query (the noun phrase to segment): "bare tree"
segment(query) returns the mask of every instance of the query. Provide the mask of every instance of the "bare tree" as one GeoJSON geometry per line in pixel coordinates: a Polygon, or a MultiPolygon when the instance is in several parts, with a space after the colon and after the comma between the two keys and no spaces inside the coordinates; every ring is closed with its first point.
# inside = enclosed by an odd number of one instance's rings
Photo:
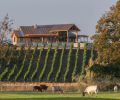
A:
{"type": "Polygon", "coordinates": [[[0,21],[0,43],[1,43],[5,40],[7,40],[7,36],[9,35],[12,30],[12,27],[11,27],[13,23],[13,20],[10,19],[7,13],[5,17],[4,17],[2,21],[0,21]]]}

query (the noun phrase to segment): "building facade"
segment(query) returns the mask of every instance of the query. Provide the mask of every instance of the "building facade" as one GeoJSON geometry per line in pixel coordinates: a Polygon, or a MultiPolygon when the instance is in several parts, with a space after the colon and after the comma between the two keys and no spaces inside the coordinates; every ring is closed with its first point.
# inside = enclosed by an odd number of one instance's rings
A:
{"type": "Polygon", "coordinates": [[[78,33],[81,30],[74,24],[57,24],[55,25],[41,25],[25,26],[21,26],[17,29],[12,32],[12,36],[11,36],[13,44],[14,45],[28,44],[41,43],[41,42],[43,43],[64,42],[68,43],[71,42],[77,43],[78,41],[79,36],[78,33]]]}

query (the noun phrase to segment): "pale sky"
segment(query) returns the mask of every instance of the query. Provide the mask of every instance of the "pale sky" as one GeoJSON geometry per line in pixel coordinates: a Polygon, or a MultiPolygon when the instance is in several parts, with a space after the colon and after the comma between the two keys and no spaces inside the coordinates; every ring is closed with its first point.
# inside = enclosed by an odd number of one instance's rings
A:
{"type": "Polygon", "coordinates": [[[111,6],[116,3],[117,0],[0,0],[0,19],[1,19],[8,13],[10,18],[14,20],[14,26],[17,27],[24,25],[32,25],[36,24],[40,25],[51,24],[66,24],[73,23],[77,25],[81,30],[80,34],[86,34],[90,35],[94,33],[95,33],[95,26],[100,17],[107,11],[108,11],[111,6]]]}

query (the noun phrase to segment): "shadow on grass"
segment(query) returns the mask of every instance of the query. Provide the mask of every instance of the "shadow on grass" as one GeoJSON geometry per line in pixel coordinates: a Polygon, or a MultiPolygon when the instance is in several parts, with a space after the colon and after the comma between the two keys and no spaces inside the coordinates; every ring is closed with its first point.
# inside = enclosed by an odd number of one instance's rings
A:
{"type": "MultiPolygon", "coordinates": [[[[102,98],[94,98],[80,97],[75,97],[77,98],[73,97],[75,98],[69,97],[71,98],[61,97],[63,98],[60,97],[58,98],[16,98],[4,99],[0,99],[1,100],[113,100],[113,99],[105,98],[106,99],[102,98]]],[[[114,99],[115,100],[120,100],[118,99],[114,99]]]]}

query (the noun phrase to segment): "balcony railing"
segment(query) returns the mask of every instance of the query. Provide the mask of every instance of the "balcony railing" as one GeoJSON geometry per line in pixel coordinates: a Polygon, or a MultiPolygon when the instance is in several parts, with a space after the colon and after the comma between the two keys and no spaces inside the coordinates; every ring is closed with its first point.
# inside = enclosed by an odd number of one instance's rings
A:
{"type": "MultiPolygon", "coordinates": [[[[17,46],[23,46],[23,45],[27,47],[28,46],[37,47],[35,46],[47,48],[51,46],[53,48],[57,47],[62,48],[66,45],[66,48],[70,48],[71,42],[68,43],[64,42],[57,42],[59,43],[55,42],[51,43],[43,42],[33,42],[28,44],[21,42],[23,43],[18,43],[17,46]]],[[[92,43],[87,43],[87,47],[89,50],[92,46],[92,43]]],[[[73,43],[73,48],[77,48],[78,47],[78,43],[73,43]]],[[[85,43],[80,43],[80,48],[83,49],[85,45],[85,43]]]]}

